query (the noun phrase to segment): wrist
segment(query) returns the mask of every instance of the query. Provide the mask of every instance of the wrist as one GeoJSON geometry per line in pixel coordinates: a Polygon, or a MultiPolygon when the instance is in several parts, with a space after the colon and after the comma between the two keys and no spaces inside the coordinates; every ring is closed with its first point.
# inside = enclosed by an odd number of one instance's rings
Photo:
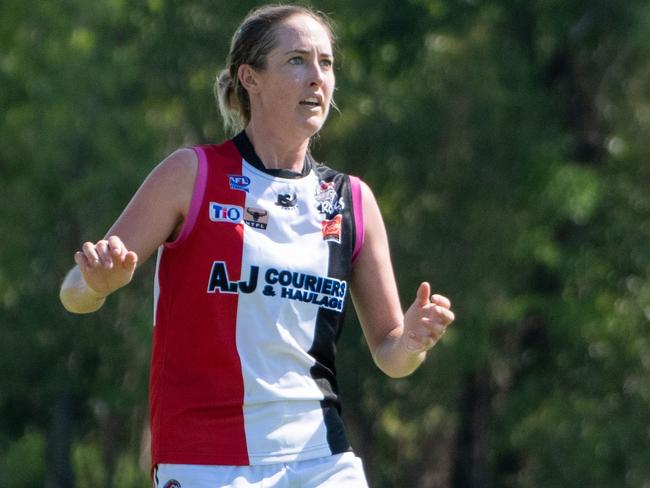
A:
{"type": "Polygon", "coordinates": [[[82,279],[83,284],[84,292],[87,295],[91,298],[97,301],[104,301],[108,295],[110,293],[103,294],[96,291],[82,279]]]}

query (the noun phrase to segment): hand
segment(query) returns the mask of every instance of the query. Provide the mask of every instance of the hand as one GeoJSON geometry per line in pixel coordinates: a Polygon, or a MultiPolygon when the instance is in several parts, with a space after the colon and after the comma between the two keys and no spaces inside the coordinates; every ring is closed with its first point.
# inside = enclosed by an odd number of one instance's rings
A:
{"type": "Polygon", "coordinates": [[[118,236],[112,236],[105,240],[101,240],[94,244],[90,242],[84,242],[81,251],[76,252],[74,258],[89,289],[96,294],[98,298],[104,297],[130,282],[136,267],[138,258],[136,253],[127,249],[118,236]]]}
{"type": "Polygon", "coordinates": [[[445,332],[447,327],[454,321],[456,315],[450,310],[451,304],[446,297],[435,294],[430,296],[431,291],[429,283],[424,282],[419,285],[414,302],[404,315],[404,330],[401,339],[404,346],[410,353],[420,353],[433,347],[445,332]]]}

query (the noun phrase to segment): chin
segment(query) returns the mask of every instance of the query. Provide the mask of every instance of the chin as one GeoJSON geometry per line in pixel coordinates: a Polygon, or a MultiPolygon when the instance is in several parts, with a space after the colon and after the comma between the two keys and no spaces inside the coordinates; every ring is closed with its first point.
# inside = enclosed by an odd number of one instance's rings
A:
{"type": "Polygon", "coordinates": [[[310,119],[309,119],[303,123],[303,127],[305,132],[309,133],[309,138],[319,132],[325,123],[326,119],[325,117],[315,117],[310,119]]]}

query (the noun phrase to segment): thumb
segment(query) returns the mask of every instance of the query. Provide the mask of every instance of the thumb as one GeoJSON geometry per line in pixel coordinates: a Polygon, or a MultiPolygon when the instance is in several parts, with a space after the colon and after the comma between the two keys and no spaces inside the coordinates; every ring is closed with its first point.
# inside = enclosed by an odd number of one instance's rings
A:
{"type": "Polygon", "coordinates": [[[429,282],[422,282],[419,286],[417,290],[415,302],[418,306],[423,307],[429,304],[430,302],[431,288],[429,282]]]}

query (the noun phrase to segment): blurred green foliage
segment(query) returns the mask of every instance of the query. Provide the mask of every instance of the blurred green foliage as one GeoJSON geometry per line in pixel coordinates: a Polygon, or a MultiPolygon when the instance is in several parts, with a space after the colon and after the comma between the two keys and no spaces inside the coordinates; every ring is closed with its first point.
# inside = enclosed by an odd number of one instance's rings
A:
{"type": "MultiPolygon", "coordinates": [[[[337,106],[313,148],[316,158],[366,179],[378,197],[390,232],[393,259],[405,307],[422,279],[452,298],[458,320],[418,373],[400,380],[385,379],[374,366],[352,313],[339,348],[339,373],[348,427],[374,487],[650,486],[650,432],[646,418],[650,402],[650,164],[650,4],[641,0],[541,0],[408,0],[313,1],[337,23],[337,106]]],[[[255,2],[80,0],[30,2],[3,0],[0,11],[0,335],[0,487],[148,486],[145,433],[151,309],[151,263],[146,264],[128,290],[119,291],[97,315],[79,317],[65,313],[57,301],[58,286],[81,242],[101,237],[154,164],[177,146],[219,141],[225,137],[212,97],[213,78],[224,62],[232,32],[255,2]]]]}

